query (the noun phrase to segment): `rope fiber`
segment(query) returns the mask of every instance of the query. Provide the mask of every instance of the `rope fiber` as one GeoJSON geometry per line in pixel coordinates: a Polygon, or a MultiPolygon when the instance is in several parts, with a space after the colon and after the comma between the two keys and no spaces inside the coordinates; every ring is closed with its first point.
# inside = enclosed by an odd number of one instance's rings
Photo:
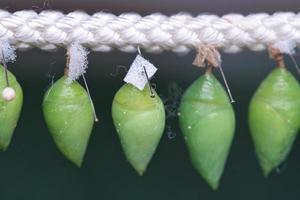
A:
{"type": "Polygon", "coordinates": [[[238,14],[230,14],[219,17],[219,16],[208,14],[202,14],[194,17],[187,13],[180,13],[170,16],[166,16],[159,13],[154,13],[143,17],[135,13],[125,13],[118,16],[110,13],[100,12],[90,15],[82,11],[76,11],[66,14],[59,11],[51,10],[46,10],[39,13],[31,10],[24,10],[11,13],[5,10],[0,10],[0,39],[7,39],[11,45],[21,50],[25,50],[35,47],[45,50],[51,51],[61,47],[66,48],[73,43],[77,43],[89,48],[93,51],[107,52],[113,49],[118,49],[125,52],[135,52],[138,46],[149,52],[158,53],[167,50],[179,53],[185,53],[192,49],[196,49],[201,44],[207,44],[216,45],[226,52],[235,53],[241,51],[244,47],[254,51],[260,51],[266,49],[267,46],[281,41],[293,41],[295,45],[300,46],[300,13],[282,12],[275,13],[271,15],[264,13],[252,14],[245,16],[238,14]]]}

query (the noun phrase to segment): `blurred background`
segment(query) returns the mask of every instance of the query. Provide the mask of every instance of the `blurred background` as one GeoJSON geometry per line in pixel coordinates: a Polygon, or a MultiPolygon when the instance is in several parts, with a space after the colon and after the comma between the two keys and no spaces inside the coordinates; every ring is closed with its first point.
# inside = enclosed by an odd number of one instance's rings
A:
{"type": "MultiPolygon", "coordinates": [[[[269,178],[264,179],[255,156],[247,122],[247,112],[250,99],[259,84],[275,66],[274,62],[269,59],[266,52],[251,52],[246,50],[238,54],[222,54],[223,67],[236,102],[233,104],[236,114],[236,133],[221,183],[218,191],[212,191],[201,177],[197,175],[190,162],[183,138],[178,126],[176,117],[168,117],[166,124],[166,129],[156,153],[144,176],[139,177],[125,159],[120,146],[118,138],[112,123],[111,114],[111,105],[114,94],[123,84],[124,70],[112,77],[118,65],[129,66],[136,55],[116,51],[108,53],[91,52],[89,56],[89,68],[86,75],[100,122],[95,124],[82,168],[78,169],[62,156],[55,146],[44,122],[41,107],[43,96],[51,83],[61,77],[65,63],[65,50],[62,49],[52,53],[34,49],[26,52],[18,52],[17,61],[13,64],[9,64],[9,68],[16,76],[23,88],[25,97],[22,113],[11,144],[8,150],[0,155],[0,200],[64,200],[103,199],[146,200],[150,199],[195,200],[203,199],[208,200],[266,200],[299,199],[300,193],[299,187],[300,179],[300,142],[299,137],[296,141],[289,157],[269,178]]],[[[38,11],[45,9],[57,9],[66,13],[75,10],[81,9],[91,14],[102,10],[118,14],[125,12],[134,11],[144,15],[154,12],[161,12],[168,15],[183,11],[195,14],[206,12],[220,15],[232,12],[247,14],[254,12],[298,11],[300,7],[300,0],[270,1],[254,0],[250,1],[234,0],[219,1],[215,0],[155,0],[149,1],[127,0],[58,0],[44,1],[22,0],[0,0],[0,8],[15,11],[25,9],[34,9],[38,11]]],[[[157,55],[144,53],[144,56],[160,69],[151,82],[156,84],[157,92],[166,102],[168,108],[174,108],[178,103],[181,91],[186,89],[196,78],[203,74],[203,70],[192,66],[195,51],[183,56],[168,52],[157,55]]],[[[286,60],[288,68],[299,80],[299,76],[288,56],[286,60]]],[[[217,78],[223,83],[219,71],[214,71],[217,78]]],[[[296,53],[295,58],[300,63],[300,56],[296,53]]]]}

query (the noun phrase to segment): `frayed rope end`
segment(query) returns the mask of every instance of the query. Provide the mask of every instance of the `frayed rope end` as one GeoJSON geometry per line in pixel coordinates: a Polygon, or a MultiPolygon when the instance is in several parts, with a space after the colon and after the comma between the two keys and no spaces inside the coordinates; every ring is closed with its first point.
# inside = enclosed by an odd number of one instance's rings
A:
{"type": "Polygon", "coordinates": [[[9,40],[3,39],[1,40],[0,41],[0,62],[3,63],[14,62],[16,59],[16,48],[10,45],[8,41],[9,40]]]}
{"type": "Polygon", "coordinates": [[[296,46],[297,46],[295,41],[291,40],[281,40],[283,41],[279,41],[273,44],[272,47],[277,49],[282,53],[291,55],[295,53],[295,50],[296,46]]]}
{"type": "Polygon", "coordinates": [[[88,59],[87,59],[89,52],[88,50],[79,44],[75,43],[74,43],[69,46],[68,51],[67,53],[69,58],[68,69],[68,77],[67,82],[70,83],[75,80],[76,80],[82,75],[85,73],[88,66],[88,59]]]}

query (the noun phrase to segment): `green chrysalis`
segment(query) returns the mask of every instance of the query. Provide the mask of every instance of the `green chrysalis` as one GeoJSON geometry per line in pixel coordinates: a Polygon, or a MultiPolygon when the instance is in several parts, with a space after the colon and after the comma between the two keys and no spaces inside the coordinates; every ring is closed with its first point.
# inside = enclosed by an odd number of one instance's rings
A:
{"type": "Polygon", "coordinates": [[[130,84],[126,84],[119,89],[114,98],[112,106],[112,113],[113,121],[120,139],[123,150],[127,159],[136,171],[141,175],[145,172],[148,165],[157,147],[164,130],[165,122],[165,113],[163,103],[154,90],[155,98],[150,97],[150,88],[148,84],[142,91],[130,84]]]}
{"type": "Polygon", "coordinates": [[[268,76],[261,84],[252,99],[250,104],[249,115],[249,123],[253,140],[254,142],[256,153],[260,164],[264,174],[266,176],[283,161],[284,161],[290,151],[300,126],[300,87],[298,81],[294,78],[292,74],[282,67],[278,67],[271,72],[268,76]]]}
{"type": "MultiPolygon", "coordinates": [[[[20,114],[23,102],[23,94],[21,86],[19,84],[16,79],[14,75],[8,71],[7,70],[8,73],[9,87],[13,88],[15,92],[15,97],[13,100],[9,101],[4,100],[2,96],[0,98],[0,149],[2,150],[6,150],[10,143],[13,133],[18,121],[20,114]]],[[[6,82],[4,78],[0,78],[0,91],[2,91],[7,87],[6,82]]],[[[0,77],[4,77],[4,68],[1,64],[0,67],[0,77]]]]}
{"type": "Polygon", "coordinates": [[[179,117],[180,127],[184,135],[185,141],[187,145],[193,165],[197,171],[207,182],[213,189],[217,189],[228,155],[234,134],[235,126],[235,120],[234,111],[227,95],[224,89],[217,79],[209,71],[196,80],[186,91],[183,95],[179,109],[179,117]]]}
{"type": "Polygon", "coordinates": [[[53,137],[55,143],[60,151],[71,161],[79,167],[81,166],[86,150],[87,146],[94,122],[93,113],[93,109],[87,93],[85,90],[77,81],[67,82],[67,76],[63,76],[51,86],[45,95],[43,103],[43,109],[45,120],[49,130],[53,137]]]}

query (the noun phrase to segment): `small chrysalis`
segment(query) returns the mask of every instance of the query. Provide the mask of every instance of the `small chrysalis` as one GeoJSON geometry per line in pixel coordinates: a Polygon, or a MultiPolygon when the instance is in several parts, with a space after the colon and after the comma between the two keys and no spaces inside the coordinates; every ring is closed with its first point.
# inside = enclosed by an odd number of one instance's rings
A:
{"type": "Polygon", "coordinates": [[[82,76],[85,71],[87,61],[81,60],[86,58],[86,54],[82,55],[83,51],[77,46],[70,46],[69,53],[70,61],[68,67],[64,76],[57,81],[49,88],[44,97],[43,106],[43,111],[46,123],[55,143],[60,151],[71,161],[80,167],[82,164],[94,122],[94,108],[90,98],[87,92],[76,80],[81,74],[82,76]]]}
{"type": "Polygon", "coordinates": [[[268,176],[271,171],[278,166],[285,160],[289,153],[300,127],[300,86],[298,82],[294,77],[284,66],[282,54],[276,54],[278,67],[271,72],[263,82],[262,82],[251,100],[249,110],[249,124],[253,141],[255,146],[256,153],[261,167],[265,176],[268,176]]]}
{"type": "Polygon", "coordinates": [[[165,113],[164,106],[161,100],[149,83],[149,78],[155,73],[156,69],[152,64],[144,59],[139,53],[124,80],[129,83],[123,85],[115,95],[112,105],[112,116],[115,127],[120,139],[123,150],[128,161],[138,173],[139,175],[143,175],[150,161],[156,150],[164,130],[165,124],[165,113]],[[142,74],[138,72],[143,72],[142,74]]]}
{"type": "Polygon", "coordinates": [[[197,171],[208,183],[213,189],[218,189],[219,181],[223,172],[234,134],[235,126],[235,117],[233,109],[227,94],[223,87],[215,77],[211,73],[207,73],[200,77],[187,89],[182,98],[179,110],[180,115],[179,116],[180,127],[184,135],[185,141],[187,145],[193,165],[197,171]]]}
{"type": "Polygon", "coordinates": [[[204,60],[206,59],[210,65],[205,74],[201,76],[191,84],[182,97],[179,109],[179,119],[180,127],[183,133],[185,141],[187,145],[192,163],[195,169],[214,190],[218,188],[220,179],[224,170],[225,165],[233,138],[235,129],[235,117],[233,108],[230,100],[224,88],[211,72],[212,66],[217,67],[222,67],[219,65],[220,61],[219,54],[214,48],[204,48],[205,52],[198,53],[196,62],[197,66],[204,66],[204,60]],[[201,55],[206,56],[201,60],[201,55]]]}
{"type": "MultiPolygon", "coordinates": [[[[8,71],[7,70],[8,75],[9,85],[10,88],[12,88],[15,94],[14,98],[10,100],[9,101],[2,96],[1,95],[0,102],[0,149],[2,150],[6,150],[10,143],[13,133],[18,121],[20,114],[23,102],[23,94],[21,86],[19,84],[13,74],[8,71]]],[[[0,78],[0,91],[4,91],[7,86],[6,82],[4,78],[0,78]]],[[[5,76],[5,72],[4,67],[0,65],[0,77],[4,77],[5,76]]]]}
{"type": "Polygon", "coordinates": [[[154,90],[152,92],[154,93],[154,97],[150,97],[150,88],[147,84],[142,91],[130,84],[126,84],[119,89],[114,98],[112,106],[112,113],[113,121],[120,139],[123,150],[127,159],[139,175],[143,175],[158,145],[164,130],[165,124],[165,115],[164,106],[161,100],[154,90]]]}
{"type": "Polygon", "coordinates": [[[0,81],[0,89],[1,93],[0,104],[0,150],[6,150],[10,143],[13,133],[18,121],[22,107],[23,101],[23,94],[22,89],[18,82],[13,74],[9,72],[5,63],[16,60],[15,48],[10,45],[7,40],[1,40],[0,43],[0,61],[4,66],[0,65],[0,81]]]}

